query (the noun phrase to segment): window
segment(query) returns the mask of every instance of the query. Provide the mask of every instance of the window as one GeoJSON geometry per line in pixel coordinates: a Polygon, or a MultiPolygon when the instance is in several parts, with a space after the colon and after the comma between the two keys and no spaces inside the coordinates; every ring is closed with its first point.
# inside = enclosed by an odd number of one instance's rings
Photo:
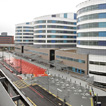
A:
{"type": "Polygon", "coordinates": [[[56,15],[52,15],[52,17],[56,17],[56,15]]]}
{"type": "Polygon", "coordinates": [[[64,18],[67,18],[67,13],[64,13],[64,18]]]}

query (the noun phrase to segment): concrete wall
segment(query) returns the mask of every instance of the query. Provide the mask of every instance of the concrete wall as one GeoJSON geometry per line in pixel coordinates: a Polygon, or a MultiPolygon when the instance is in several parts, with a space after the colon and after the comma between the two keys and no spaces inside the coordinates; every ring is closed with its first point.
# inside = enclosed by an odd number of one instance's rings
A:
{"type": "Polygon", "coordinates": [[[55,55],[55,59],[57,60],[61,60],[63,63],[64,64],[68,66],[73,67],[84,70],[85,71],[85,75],[87,75],[87,73],[88,69],[87,71],[88,66],[87,68],[88,64],[87,55],[83,54],[84,55],[80,54],[79,54],[68,51],[56,50],[55,55]],[[76,59],[84,60],[85,62],[86,63],[81,63],[77,62],[64,59],[60,59],[56,57],[56,55],[60,56],[73,58],[76,59]]]}

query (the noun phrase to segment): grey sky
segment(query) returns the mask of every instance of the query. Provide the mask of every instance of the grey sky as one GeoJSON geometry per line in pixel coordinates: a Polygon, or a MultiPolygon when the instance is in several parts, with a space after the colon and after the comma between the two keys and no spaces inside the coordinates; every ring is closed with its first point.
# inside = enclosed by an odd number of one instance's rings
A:
{"type": "Polygon", "coordinates": [[[8,32],[8,34],[14,35],[15,33],[15,24],[31,21],[35,18],[40,16],[52,14],[61,13],[72,12],[76,12],[76,5],[77,5],[82,2],[86,0],[0,0],[0,15],[1,13],[0,18],[0,33],[3,32],[8,32]]]}

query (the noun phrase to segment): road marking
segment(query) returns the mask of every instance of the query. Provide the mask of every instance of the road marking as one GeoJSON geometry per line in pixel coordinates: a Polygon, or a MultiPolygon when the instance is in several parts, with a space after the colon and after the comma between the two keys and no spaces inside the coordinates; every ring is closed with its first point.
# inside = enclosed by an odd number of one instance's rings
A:
{"type": "Polygon", "coordinates": [[[31,102],[33,106],[37,106],[28,96],[27,99],[31,102]]]}
{"type": "Polygon", "coordinates": [[[44,96],[39,93],[34,89],[32,87],[28,87],[31,89],[41,97],[44,98],[44,96]]]}
{"type": "MultiPolygon", "coordinates": [[[[49,91],[48,91],[49,93],[53,95],[53,96],[57,98],[57,96],[49,91]]],[[[37,86],[39,86],[46,91],[47,91],[47,89],[46,89],[40,85],[37,86]]],[[[69,106],[73,106],[71,105],[67,102],[65,103],[69,106]]],[[[62,99],[58,97],[58,99],[59,99],[64,102],[63,99],[62,99]]]]}
{"type": "Polygon", "coordinates": [[[13,82],[17,88],[21,89],[24,88],[31,86],[29,85],[28,84],[23,81],[25,80],[18,80],[14,82],[13,82]]]}
{"type": "Polygon", "coordinates": [[[91,106],[93,106],[93,99],[91,98],[90,97],[91,101],[91,106]]]}

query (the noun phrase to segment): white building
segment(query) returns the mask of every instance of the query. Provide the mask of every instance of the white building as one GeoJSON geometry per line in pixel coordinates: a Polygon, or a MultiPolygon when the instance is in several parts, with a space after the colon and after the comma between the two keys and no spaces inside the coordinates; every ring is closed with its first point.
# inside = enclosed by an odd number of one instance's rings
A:
{"type": "Polygon", "coordinates": [[[72,47],[76,47],[76,14],[72,13],[63,13],[61,14],[57,14],[44,16],[36,18],[29,24],[23,23],[25,24],[20,24],[16,25],[16,34],[15,38],[16,44],[29,44],[27,45],[34,43],[32,44],[36,47],[49,48],[57,48],[72,47]],[[32,28],[28,28],[27,31],[27,36],[25,31],[25,29],[22,28],[26,26],[28,27],[30,26],[32,28]],[[30,39],[31,41],[28,40],[28,36],[30,39]],[[32,38],[29,37],[34,37],[32,42],[32,38]],[[29,26],[27,26],[28,24],[29,26]],[[24,34],[26,35],[23,35],[24,34]]]}
{"type": "Polygon", "coordinates": [[[33,27],[32,22],[25,22],[27,23],[18,24],[16,25],[15,36],[15,44],[28,45],[32,45],[33,43],[33,27]]]}
{"type": "Polygon", "coordinates": [[[35,18],[33,22],[34,26],[34,45],[37,47],[54,48],[72,47],[76,47],[76,14],[70,13],[61,13],[63,14],[59,14],[49,15],[41,17],[35,18]]]}
{"type": "Polygon", "coordinates": [[[90,76],[94,76],[94,81],[100,84],[106,85],[106,0],[89,0],[79,4],[77,7],[78,8],[77,15],[78,21],[77,25],[78,31],[77,30],[78,35],[77,40],[78,53],[84,53],[89,54],[89,74],[90,76]]]}

